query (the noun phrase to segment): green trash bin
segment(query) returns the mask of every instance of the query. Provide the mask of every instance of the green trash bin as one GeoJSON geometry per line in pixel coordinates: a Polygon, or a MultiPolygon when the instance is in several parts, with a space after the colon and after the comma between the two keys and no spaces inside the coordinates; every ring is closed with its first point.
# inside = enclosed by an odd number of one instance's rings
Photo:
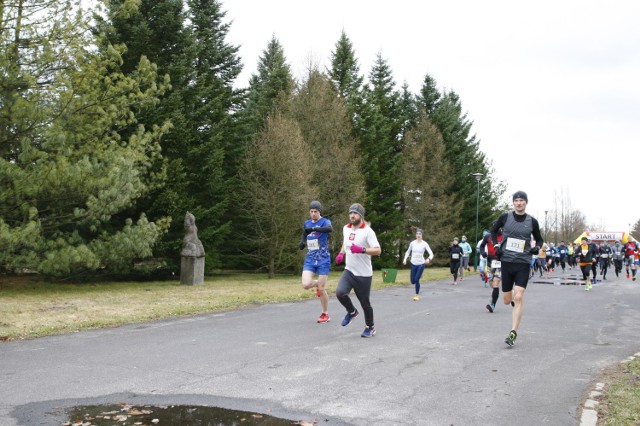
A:
{"type": "Polygon", "coordinates": [[[397,273],[397,269],[382,269],[383,282],[386,283],[395,283],[397,273]]]}

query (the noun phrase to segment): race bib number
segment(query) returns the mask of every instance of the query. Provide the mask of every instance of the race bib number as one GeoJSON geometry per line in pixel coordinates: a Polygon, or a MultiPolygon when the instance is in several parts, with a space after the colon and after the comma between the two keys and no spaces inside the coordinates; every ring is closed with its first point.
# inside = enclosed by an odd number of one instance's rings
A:
{"type": "Polygon", "coordinates": [[[308,250],[318,250],[319,248],[319,240],[317,239],[311,239],[307,240],[307,246],[308,250]]]}
{"type": "Polygon", "coordinates": [[[412,260],[424,260],[424,256],[422,254],[418,253],[412,253],[412,260]]]}
{"type": "Polygon", "coordinates": [[[459,259],[459,257],[460,257],[458,253],[455,253],[451,255],[451,258],[455,260],[459,259]]]}
{"type": "Polygon", "coordinates": [[[491,264],[491,268],[496,269],[502,268],[501,267],[501,261],[496,260],[492,260],[491,264]]]}
{"type": "Polygon", "coordinates": [[[581,250],[584,257],[585,256],[588,254],[588,249],[583,249],[581,250]]]}
{"type": "Polygon", "coordinates": [[[602,255],[601,253],[601,258],[608,258],[609,255],[607,253],[603,253],[602,255]]]}
{"type": "Polygon", "coordinates": [[[523,253],[525,248],[525,240],[509,237],[506,242],[505,249],[510,251],[519,253],[523,253]]]}

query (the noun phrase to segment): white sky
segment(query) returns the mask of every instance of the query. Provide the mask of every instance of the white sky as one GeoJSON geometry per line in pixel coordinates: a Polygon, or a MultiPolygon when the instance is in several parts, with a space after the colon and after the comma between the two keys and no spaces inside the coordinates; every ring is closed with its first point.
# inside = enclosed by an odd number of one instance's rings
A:
{"type": "Polygon", "coordinates": [[[528,212],[537,217],[544,227],[544,210],[554,210],[554,196],[564,193],[574,209],[581,210],[596,230],[627,231],[640,217],[640,186],[638,130],[640,115],[640,1],[542,0],[535,2],[456,0],[434,2],[363,0],[314,2],[295,0],[222,0],[231,26],[227,42],[239,46],[244,69],[237,83],[244,87],[256,69],[258,61],[273,34],[280,41],[296,78],[304,76],[309,63],[329,67],[330,56],[343,29],[351,41],[362,73],[367,78],[378,52],[391,65],[398,90],[405,80],[413,93],[418,93],[426,73],[434,77],[441,89],[450,89],[458,93],[480,143],[480,148],[492,161],[498,178],[508,182],[507,196],[520,188],[529,194],[528,212]]]}

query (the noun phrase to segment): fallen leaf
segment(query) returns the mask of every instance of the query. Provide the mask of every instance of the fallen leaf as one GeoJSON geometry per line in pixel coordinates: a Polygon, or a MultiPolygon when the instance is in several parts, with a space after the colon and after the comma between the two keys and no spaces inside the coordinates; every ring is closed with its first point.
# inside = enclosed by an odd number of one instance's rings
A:
{"type": "Polygon", "coordinates": [[[153,419],[151,422],[155,424],[159,423],[160,420],[158,419],[153,419]]]}

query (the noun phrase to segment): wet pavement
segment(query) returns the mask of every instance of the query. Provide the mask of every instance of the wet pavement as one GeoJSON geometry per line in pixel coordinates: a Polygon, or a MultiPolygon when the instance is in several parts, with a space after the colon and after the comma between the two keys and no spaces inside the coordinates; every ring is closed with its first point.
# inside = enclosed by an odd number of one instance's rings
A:
{"type": "MultiPolygon", "coordinates": [[[[362,339],[363,314],[347,327],[339,326],[344,310],[334,297],[330,301],[331,322],[322,325],[315,322],[320,312],[318,300],[257,306],[248,309],[0,344],[0,424],[4,426],[23,425],[62,425],[73,407],[124,404],[135,406],[204,406],[258,413],[292,421],[333,425],[542,425],[577,425],[581,397],[589,391],[599,372],[640,350],[640,283],[614,277],[598,283],[587,293],[582,285],[569,285],[570,278],[533,280],[525,295],[524,316],[515,347],[509,348],[503,343],[511,324],[511,308],[500,303],[493,315],[485,309],[491,294],[476,275],[468,278],[455,287],[444,281],[424,283],[420,301],[412,301],[412,288],[408,286],[374,292],[371,297],[378,333],[371,339],[362,339]]],[[[333,286],[340,275],[331,274],[333,286]]]]}

